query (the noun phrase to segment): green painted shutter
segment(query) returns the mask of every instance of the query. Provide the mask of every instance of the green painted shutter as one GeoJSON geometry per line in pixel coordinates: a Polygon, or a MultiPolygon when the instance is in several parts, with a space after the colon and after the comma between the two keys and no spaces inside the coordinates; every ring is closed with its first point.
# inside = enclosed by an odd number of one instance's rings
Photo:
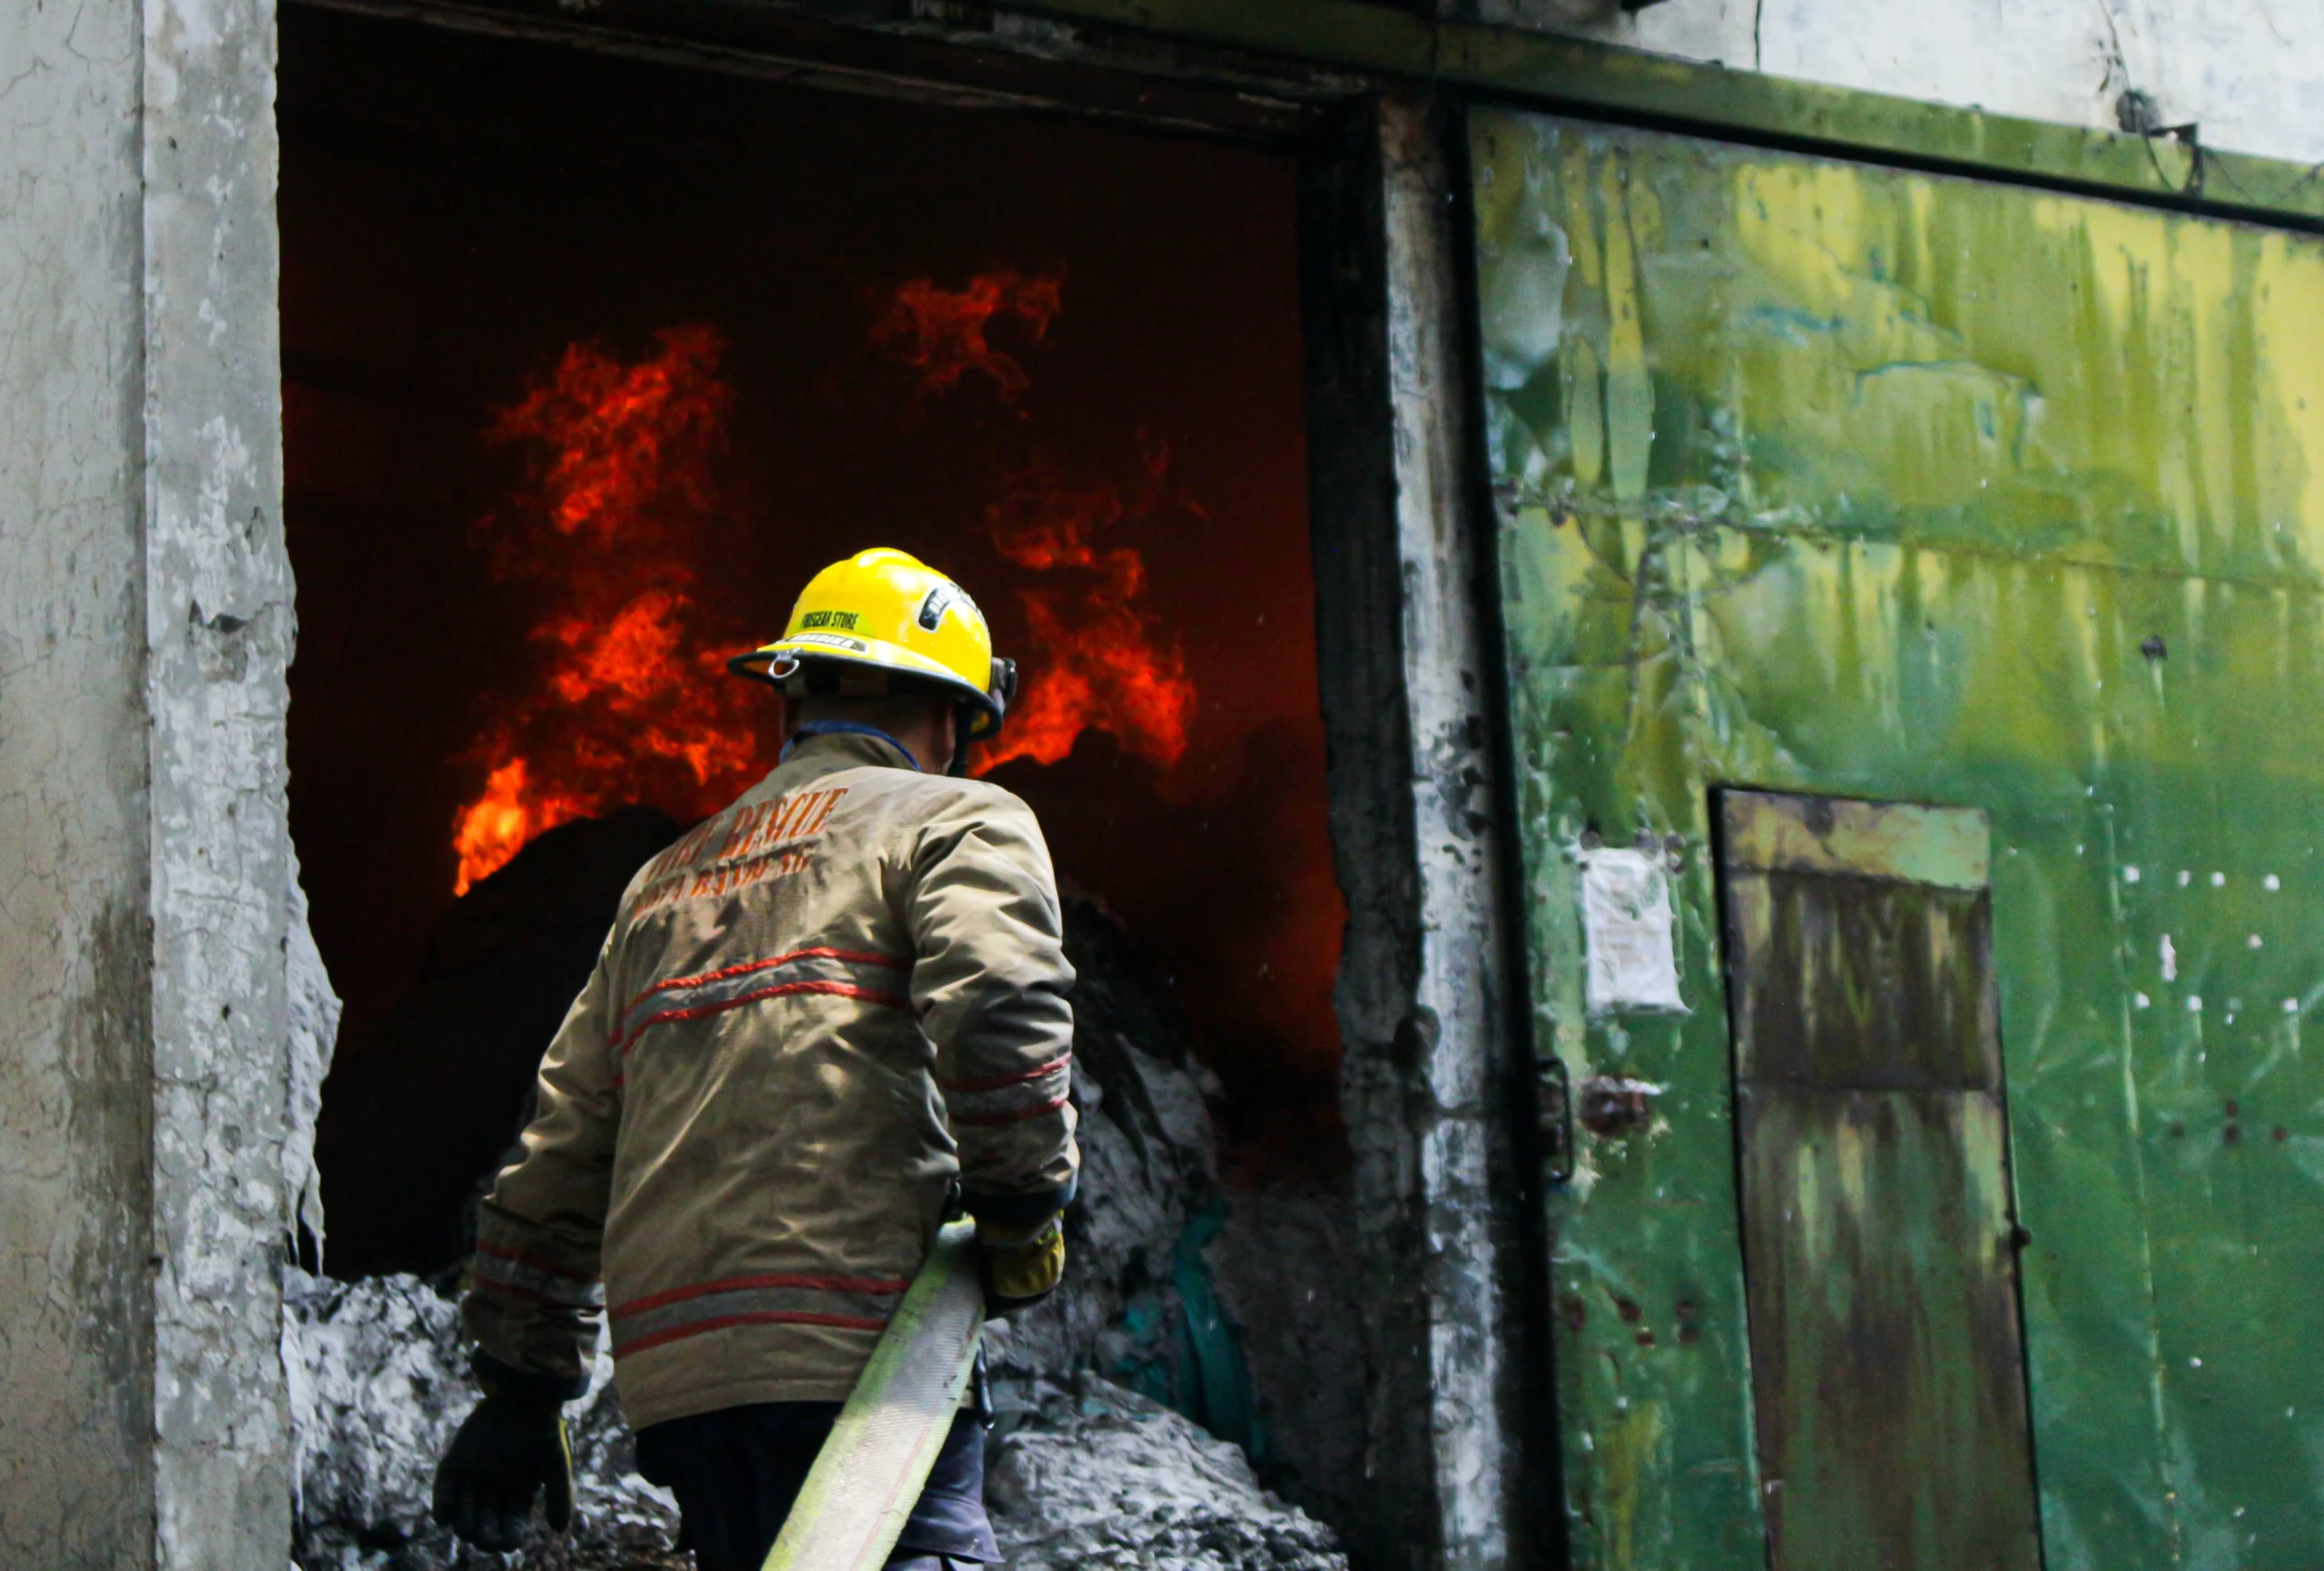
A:
{"type": "MultiPolygon", "coordinates": [[[[2324,1549],[2324,1055],[2304,1046],[2324,983],[2324,240],[1982,182],[1492,110],[1472,121],[1483,408],[1494,498],[1537,1047],[1549,1113],[1572,1108],[1571,1177],[1550,1187],[1548,1231],[1566,1507],[1578,1566],[1759,1571],[1768,1564],[1738,1154],[1791,1164],[1751,1183],[1805,1184],[1857,1117],[1894,1131],[1882,1198],[1949,1171],[1947,1202],[1913,1223],[1965,1273],[2014,1196],[1987,1188],[2003,1149],[2029,1242],[2017,1259],[2042,1547],[2048,1571],[2315,1571],[2324,1549]],[[1859,1111],[1781,1134],[1768,1098],[1739,1113],[1722,967],[1718,792],[1726,788],[1980,810],[1988,824],[1991,989],[1920,997],[1953,1025],[1994,1011],[2001,1077],[1913,1108],[1867,1086],[1859,1111]],[[1592,882],[1668,909],[1600,938],[1608,953],[1675,937],[1659,989],[1593,994],[1582,896],[1592,882]]],[[[1781,967],[1835,979],[1863,1043],[1900,1049],[1876,953],[1811,946],[1802,928],[1781,967]]],[[[1896,966],[1960,930],[1959,901],[1866,889],[1856,916],[1892,936],[1896,966]]],[[[1929,884],[1952,850],[1914,833],[1892,884],[1929,884]]]]}

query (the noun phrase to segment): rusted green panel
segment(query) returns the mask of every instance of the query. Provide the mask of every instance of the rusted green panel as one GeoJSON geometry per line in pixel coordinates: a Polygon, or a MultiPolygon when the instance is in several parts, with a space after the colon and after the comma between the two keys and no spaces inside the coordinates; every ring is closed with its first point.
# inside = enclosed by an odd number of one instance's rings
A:
{"type": "Polygon", "coordinates": [[[1774,1571],[2039,1571],[2015,1298],[2010,1257],[2003,1114],[1992,1093],[1880,1093],[1748,1085],[1739,1096],[1758,1425],[1774,1571]]]}
{"type": "Polygon", "coordinates": [[[1988,904],[1982,893],[1927,889],[1885,880],[1837,879],[1825,874],[1733,873],[1728,894],[1730,930],[1756,935],[1756,961],[1731,977],[1738,1074],[1764,1084],[1845,1085],[1903,1089],[2000,1088],[1998,1053],[1990,1021],[1988,904]]]}
{"type": "Polygon", "coordinates": [[[1729,1036],[1720,986],[1709,793],[1721,786],[1978,808],[1992,822],[1992,938],[2018,1213],[2033,1237],[2020,1262],[2043,1535],[2050,1571],[2204,1566],[2310,1571],[2324,1559],[2324,1061],[2304,1054],[2305,1020],[2324,1000],[2324,243],[2299,236],[1955,179],[1495,112],[1474,122],[1485,404],[1494,473],[1540,1043],[1583,1094],[1593,1077],[1649,1086],[1646,1114],[1585,1135],[1551,1218],[1568,1490],[1579,1562],[1589,1566],[1764,1566],[1735,1179],[1729,1036]],[[1684,1013],[1587,1015],[1577,874],[1585,837],[1618,845],[1671,838],[1684,1013]]]}
{"type": "Polygon", "coordinates": [[[1724,872],[1728,988],[1737,1075],[1754,1084],[1919,1090],[2002,1088],[1990,965],[1989,826],[1978,810],[1726,790],[1720,793],[1719,859],[1724,872]]]}
{"type": "Polygon", "coordinates": [[[1993,1009],[1989,893],[1982,887],[1984,815],[1974,811],[1727,790],[1721,797],[1728,982],[1736,1047],[1737,1129],[1758,1448],[1773,1571],[2036,1571],[2038,1563],[2000,1065],[1993,1009]],[[1925,845],[1955,853],[1924,858],[1945,883],[1899,879],[1896,849],[1925,845]]]}

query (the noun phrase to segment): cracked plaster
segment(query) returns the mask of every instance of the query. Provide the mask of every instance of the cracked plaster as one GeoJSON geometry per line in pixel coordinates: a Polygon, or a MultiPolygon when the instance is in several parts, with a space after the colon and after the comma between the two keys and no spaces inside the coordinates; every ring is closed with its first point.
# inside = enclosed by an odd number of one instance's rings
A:
{"type": "Polygon", "coordinates": [[[146,766],[140,665],[137,41],[133,11],[120,5],[0,5],[0,984],[10,1002],[8,1041],[0,1054],[0,1562],[93,1569],[144,1563],[152,1537],[148,1426],[149,1318],[144,794],[146,766]]]}
{"type": "Polygon", "coordinates": [[[1392,100],[1383,106],[1382,130],[1387,241],[1389,390],[1396,455],[1396,526],[1403,593],[1403,692],[1409,715],[1420,926],[1419,967],[1404,1039],[1414,1046],[1407,1087],[1424,1258],[1431,1424],[1443,1566],[1484,1567],[1507,1562],[1518,1462],[1511,1352],[1514,1340],[1502,1299],[1507,1208],[1495,1203],[1495,1187],[1508,1193],[1498,1089],[1508,1055],[1501,969],[1499,868],[1487,754],[1489,658],[1473,609],[1482,565],[1467,502],[1459,269],[1448,173],[1425,107],[1392,100]]]}
{"type": "Polygon", "coordinates": [[[228,1569],[284,1563],[290,1537],[290,1429],[280,1342],[279,1262],[297,1190],[284,1168],[290,1080],[285,891],[293,879],[285,812],[285,674],[295,634],[290,572],[281,528],[272,9],[266,0],[149,0],[144,12],[144,212],[147,697],[151,713],[154,1251],[162,1262],[154,1291],[153,1423],[157,1566],[228,1569]]]}

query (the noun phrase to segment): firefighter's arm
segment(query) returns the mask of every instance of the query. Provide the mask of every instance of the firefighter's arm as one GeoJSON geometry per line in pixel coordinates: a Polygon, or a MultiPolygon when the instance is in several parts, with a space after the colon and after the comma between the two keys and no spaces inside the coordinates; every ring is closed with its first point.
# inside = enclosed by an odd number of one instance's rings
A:
{"type": "Polygon", "coordinates": [[[1070,1089],[1073,971],[1063,952],[1061,916],[1049,853],[1029,808],[1003,791],[980,786],[925,825],[918,840],[907,906],[914,946],[913,997],[923,1027],[937,1047],[938,1076],[958,1146],[966,1201],[985,1244],[989,1290],[1003,1308],[1039,1297],[1054,1286],[1063,1264],[1059,1216],[1071,1197],[1078,1164],[1070,1089]]]}
{"type": "Polygon", "coordinates": [[[603,953],[544,1057],[537,1084],[536,1114],[523,1134],[521,1157],[500,1173],[478,1210],[477,1247],[469,1266],[462,1316],[478,1346],[477,1370],[487,1385],[516,1386],[571,1400],[586,1389],[600,1318],[600,1248],[608,1203],[620,1089],[611,1039],[614,1024],[606,955],[603,953]]]}
{"type": "Polygon", "coordinates": [[[473,1368],[485,1394],[460,1426],[438,1468],[431,1502],[434,1517],[465,1539],[496,1552],[517,1548],[539,1497],[550,1526],[560,1530],[571,1522],[574,1488],[562,1405],[585,1394],[599,1316],[599,1252],[608,1193],[619,1088],[611,1056],[607,956],[604,953],[545,1056],[537,1085],[536,1115],[524,1134],[521,1159],[501,1172],[481,1207],[462,1309],[466,1325],[478,1342],[473,1368]]]}

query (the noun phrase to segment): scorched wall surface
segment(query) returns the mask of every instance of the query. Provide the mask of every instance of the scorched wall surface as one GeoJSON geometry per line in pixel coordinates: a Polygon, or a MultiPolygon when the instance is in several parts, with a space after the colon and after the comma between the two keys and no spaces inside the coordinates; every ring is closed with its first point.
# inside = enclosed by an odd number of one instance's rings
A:
{"type": "Polygon", "coordinates": [[[1993,948],[2016,1196],[2034,1442],[2047,1565],[2055,1571],[2182,1566],[2308,1567],[2324,1552],[2324,1370],[2317,1360],[2321,1075],[2304,1057],[2305,1024],[2324,997],[2324,715],[2314,703],[2324,656],[2324,243],[2297,236],[1990,184],[1494,112],[1472,123],[1487,419],[1496,497],[1538,1047],[1570,1073],[1644,1082],[1648,1114],[1630,1132],[1582,1136],[1574,1176],[1551,1203],[1563,1452],[1577,1566],[1763,1566],[1709,792],[1728,785],[1983,809],[1992,821],[1993,948]],[[1588,833],[1627,846],[1643,830],[1675,848],[1681,1014],[1585,1010],[1575,860],[1588,833]]]}

